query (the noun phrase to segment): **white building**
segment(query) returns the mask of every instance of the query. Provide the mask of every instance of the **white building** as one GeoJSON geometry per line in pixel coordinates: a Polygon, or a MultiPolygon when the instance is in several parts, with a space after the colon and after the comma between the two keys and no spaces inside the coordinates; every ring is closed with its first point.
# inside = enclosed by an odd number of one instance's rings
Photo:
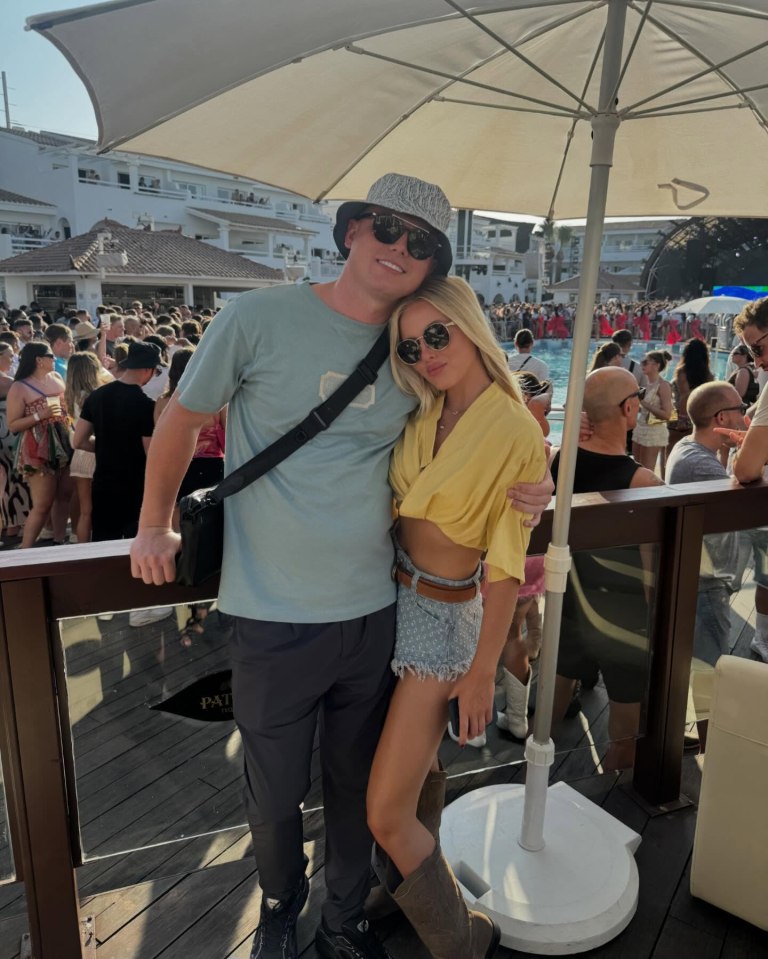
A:
{"type": "Polygon", "coordinates": [[[465,279],[486,303],[492,303],[498,296],[505,302],[527,299],[531,301],[540,299],[540,287],[538,281],[538,243],[534,240],[534,257],[532,262],[530,253],[517,252],[518,225],[512,222],[500,221],[478,216],[471,211],[459,210],[454,215],[449,234],[455,254],[454,259],[454,272],[465,279]]]}
{"type": "Polygon", "coordinates": [[[289,280],[333,278],[342,267],[332,236],[332,222],[322,207],[294,194],[225,174],[158,159],[115,152],[99,157],[92,142],[54,134],[13,129],[0,131],[0,259],[46,243],[86,233],[99,221],[106,218],[132,228],[177,231],[271,268],[283,270],[289,280]]]}
{"type": "MultiPolygon", "coordinates": [[[[665,220],[638,220],[632,221],[605,223],[601,247],[600,269],[606,273],[619,274],[629,282],[638,282],[645,263],[662,235],[672,227],[672,222],[665,220]]],[[[571,241],[564,251],[563,268],[563,278],[572,277],[580,272],[585,226],[574,226],[571,241]]]]}

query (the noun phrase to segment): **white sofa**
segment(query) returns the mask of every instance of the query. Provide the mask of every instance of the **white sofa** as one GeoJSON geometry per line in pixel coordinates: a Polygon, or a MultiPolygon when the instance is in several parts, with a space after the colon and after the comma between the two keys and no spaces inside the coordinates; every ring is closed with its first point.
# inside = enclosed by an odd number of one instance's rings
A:
{"type": "Polygon", "coordinates": [[[721,656],[715,668],[715,678],[691,870],[691,894],[768,931],[768,664],[731,656],[721,656]]]}

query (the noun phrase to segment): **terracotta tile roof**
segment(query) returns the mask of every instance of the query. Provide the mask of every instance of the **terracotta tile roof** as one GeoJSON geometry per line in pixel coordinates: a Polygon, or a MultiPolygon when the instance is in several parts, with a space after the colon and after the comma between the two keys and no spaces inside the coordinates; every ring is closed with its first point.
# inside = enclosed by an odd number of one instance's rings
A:
{"type": "Polygon", "coordinates": [[[54,208],[56,205],[5,190],[0,188],[0,202],[5,203],[12,203],[30,205],[35,205],[54,208]]]}
{"type": "Polygon", "coordinates": [[[236,278],[281,281],[284,277],[282,272],[177,233],[169,231],[150,231],[131,229],[109,219],[98,222],[88,233],[0,261],[0,273],[93,273],[99,271],[96,256],[98,249],[98,233],[108,231],[116,242],[117,249],[126,252],[129,262],[124,266],[111,266],[105,271],[111,275],[156,275],[186,277],[236,278]]]}
{"type": "Polygon", "coordinates": [[[304,230],[283,219],[265,217],[237,212],[206,210],[192,207],[187,211],[194,214],[201,214],[208,218],[212,218],[218,221],[271,230],[276,230],[286,233],[295,232],[304,233],[316,231],[304,230]]]}

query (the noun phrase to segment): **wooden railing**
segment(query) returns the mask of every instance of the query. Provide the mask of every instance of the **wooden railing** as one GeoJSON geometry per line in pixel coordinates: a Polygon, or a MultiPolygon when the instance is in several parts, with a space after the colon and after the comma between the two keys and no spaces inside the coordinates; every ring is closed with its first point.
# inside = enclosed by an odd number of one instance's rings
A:
{"type": "MultiPolygon", "coordinates": [[[[34,959],[80,959],[82,953],[76,873],[80,852],[76,833],[77,803],[62,650],[56,621],[68,617],[207,599],[216,592],[216,583],[194,590],[174,586],[152,587],[131,579],[127,541],[2,553],[0,562],[0,746],[12,846],[18,879],[24,881],[34,959]]],[[[768,497],[765,483],[746,488],[720,481],[671,488],[575,496],[570,538],[573,550],[651,543],[659,545],[655,622],[652,634],[652,663],[645,732],[638,742],[633,786],[646,801],[659,806],[679,797],[687,696],[692,653],[700,552],[703,534],[768,526],[768,497]]],[[[532,552],[545,551],[553,517],[549,511],[533,534],[532,552]]]]}

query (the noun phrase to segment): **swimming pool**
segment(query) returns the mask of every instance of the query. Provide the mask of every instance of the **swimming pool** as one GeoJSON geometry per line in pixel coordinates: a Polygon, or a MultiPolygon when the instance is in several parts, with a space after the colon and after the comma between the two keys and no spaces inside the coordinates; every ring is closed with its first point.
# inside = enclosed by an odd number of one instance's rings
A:
{"type": "MultiPolygon", "coordinates": [[[[549,418],[551,426],[550,440],[555,446],[560,442],[563,416],[562,407],[566,399],[571,357],[571,340],[537,340],[532,354],[539,358],[548,365],[553,386],[553,411],[549,418]]],[[[629,356],[639,363],[645,354],[651,350],[669,350],[673,357],[663,375],[665,379],[671,380],[674,369],[680,359],[681,343],[670,348],[660,341],[634,342],[629,356]]],[[[728,353],[724,351],[710,351],[710,362],[716,378],[725,380],[728,361],[728,353]]],[[[509,355],[516,352],[511,342],[502,342],[502,346],[509,355]]],[[[589,363],[597,348],[597,343],[592,341],[589,354],[589,363]]]]}

